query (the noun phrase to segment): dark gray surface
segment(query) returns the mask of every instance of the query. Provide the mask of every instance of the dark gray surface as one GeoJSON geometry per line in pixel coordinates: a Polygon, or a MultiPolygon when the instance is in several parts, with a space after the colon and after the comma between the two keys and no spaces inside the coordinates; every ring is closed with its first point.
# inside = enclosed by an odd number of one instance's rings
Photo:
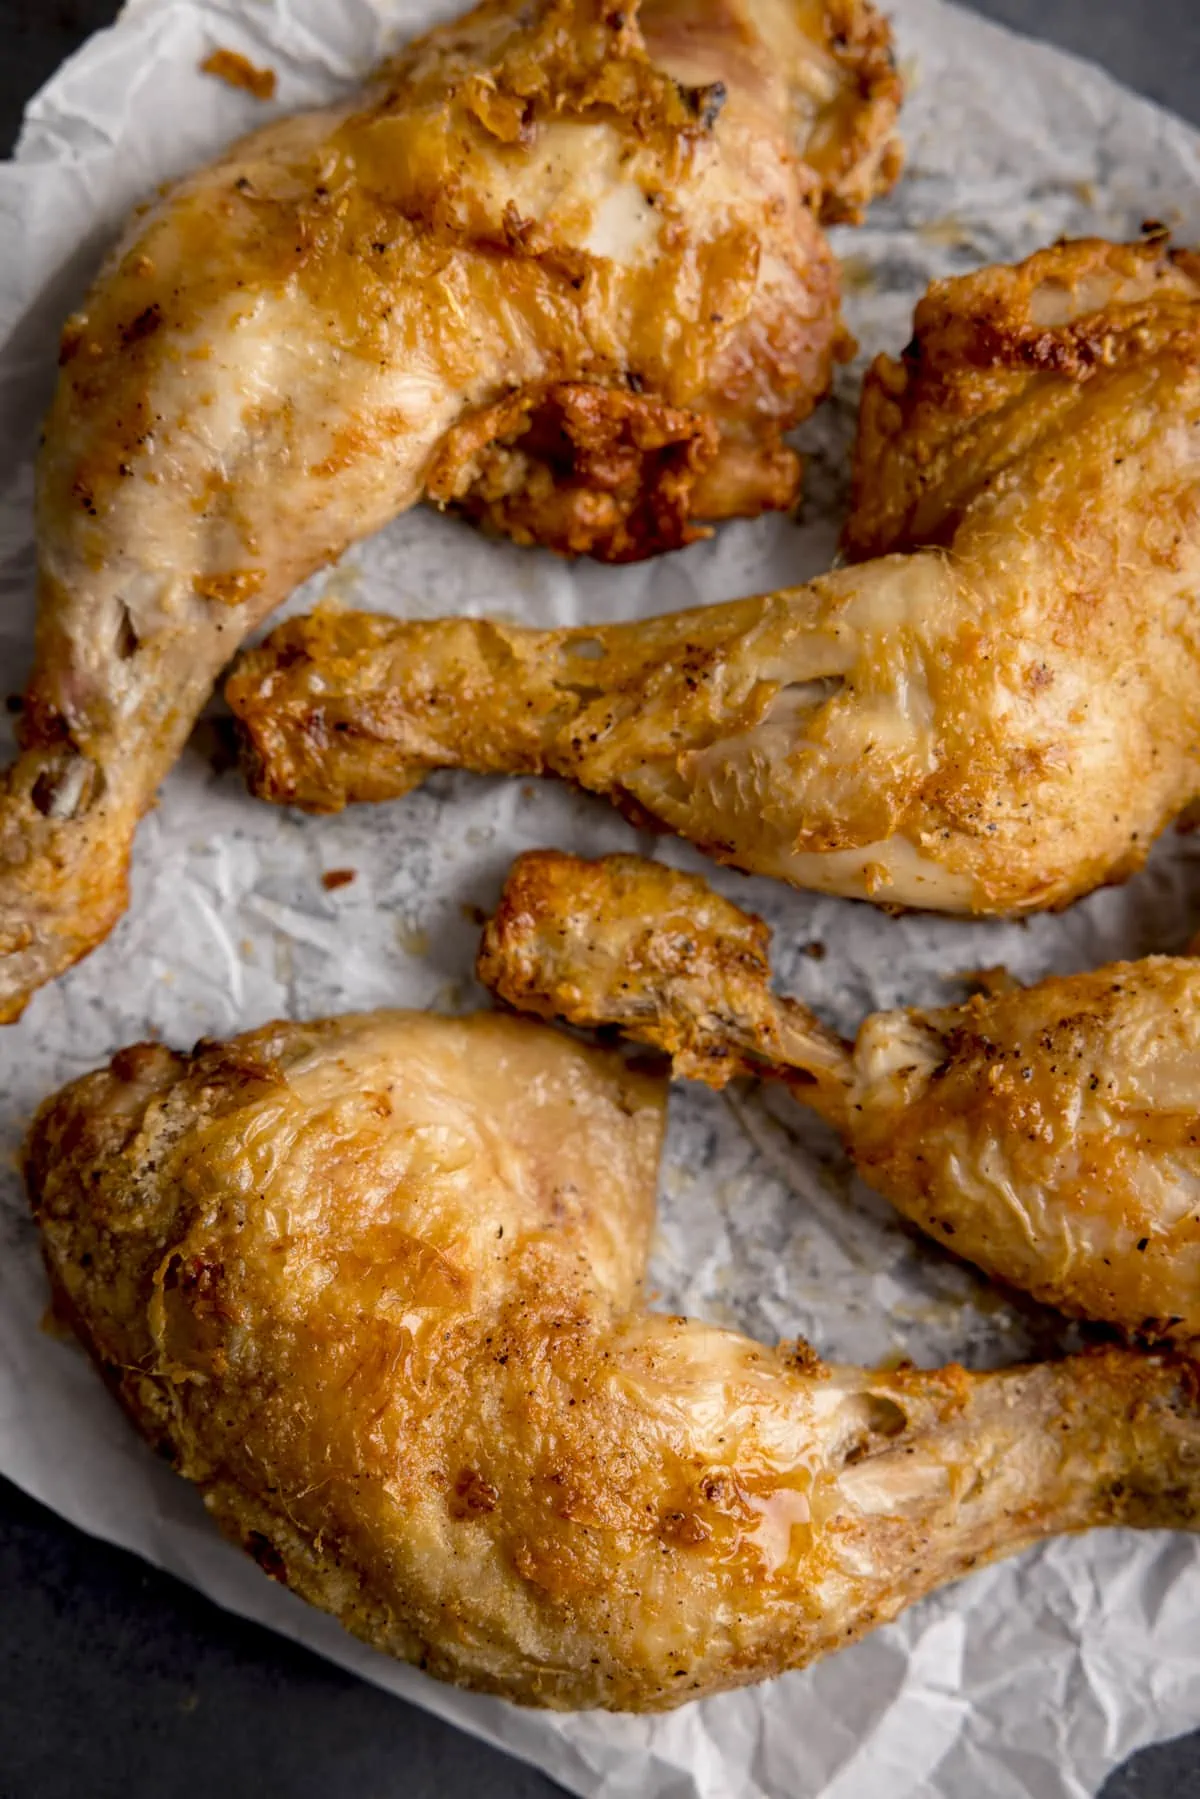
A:
{"type": "MultiPolygon", "coordinates": [[[[561,1789],[463,1735],[262,1630],[231,1618],[179,1584],[124,1554],[87,1539],[0,1481],[0,1799],[301,1799],[554,1799],[561,1789]]],[[[1200,121],[1200,0],[974,0],[979,11],[1102,62],[1140,91],[1200,121]]],[[[23,101],[85,35],[114,16],[115,0],[0,0],[4,35],[0,71],[0,147],[10,145],[23,101]]],[[[1135,1757],[1106,1787],[1103,1799],[1200,1799],[1200,1733],[1135,1757]]],[[[983,1790],[960,1799],[990,1799],[983,1790]]]]}

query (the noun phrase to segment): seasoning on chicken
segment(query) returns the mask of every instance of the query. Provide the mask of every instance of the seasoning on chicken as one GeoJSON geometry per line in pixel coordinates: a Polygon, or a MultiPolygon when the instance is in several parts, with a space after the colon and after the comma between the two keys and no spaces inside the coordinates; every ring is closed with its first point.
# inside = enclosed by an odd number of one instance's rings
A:
{"type": "Polygon", "coordinates": [[[484,983],[520,1010],[589,1027],[611,1026],[670,1055],[676,1073],[718,1087],[741,1073],[778,1078],[840,1131],[862,1177],[922,1230],[990,1274],[1067,1312],[1153,1338],[1200,1339],[1200,961],[1160,956],[975,997],[958,1006],[869,1015],[851,1046],[826,1029],[804,1005],[771,992],[767,927],[696,878],[633,856],[588,862],[555,852],[532,852],[514,863],[499,910],[485,931],[478,972],[484,983]]]}
{"type": "Polygon", "coordinates": [[[129,1049],[43,1107],[28,1151],[28,1174],[57,1298],[141,1431],[202,1489],[210,1512],[271,1573],[372,1644],[454,1681],[536,1706],[657,1709],[794,1668],[851,1641],[941,1583],[1049,1534],[1103,1524],[1200,1528],[1200,1403],[1195,1362],[1120,1350],[990,1374],[825,1368],[803,1345],[768,1349],[729,1331],[645,1310],[639,1294],[651,1227],[664,1089],[607,1055],[526,1020],[391,1014],[275,1026],[181,1057],[154,1043],[129,1049]]]}
{"type": "Polygon", "coordinates": [[[227,691],[245,734],[250,783],[261,796],[319,811],[404,794],[436,767],[558,775],[607,796],[636,818],[683,834],[720,861],[824,892],[955,913],[1021,913],[1062,904],[1138,868],[1155,836],[1200,790],[1200,261],[1153,242],[1123,247],[1092,241],[1054,247],[1017,266],[935,284],[916,311],[916,337],[901,362],[877,361],[865,388],[849,546],[876,558],[789,591],[630,624],[538,632],[473,618],[404,623],[353,612],[289,620],[243,660],[227,691]]]}
{"type": "Polygon", "coordinates": [[[297,583],[424,496],[458,506],[522,540],[622,560],[680,546],[708,521],[792,503],[799,466],[780,436],[820,399],[847,341],[839,313],[837,268],[818,221],[854,216],[898,171],[893,131],[900,91],[883,22],[860,0],[628,0],[620,9],[598,0],[493,1],[405,49],[347,103],[270,124],[136,213],[62,340],[60,385],[47,422],[38,478],[39,608],[35,664],[20,721],[21,757],[0,781],[0,1021],[16,1017],[32,991],[102,940],[125,908],[131,838],[231,652],[297,583]]]}

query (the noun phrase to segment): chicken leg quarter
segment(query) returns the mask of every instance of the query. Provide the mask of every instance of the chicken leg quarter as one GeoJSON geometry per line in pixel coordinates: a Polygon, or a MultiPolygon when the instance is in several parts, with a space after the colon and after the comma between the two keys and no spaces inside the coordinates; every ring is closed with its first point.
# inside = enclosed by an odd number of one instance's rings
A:
{"type": "Polygon", "coordinates": [[[771,993],[767,928],[696,878],[632,856],[590,863],[552,851],[519,857],[480,950],[480,979],[520,1009],[590,1027],[613,1026],[671,1055],[676,1073],[720,1087],[738,1073],[776,1076],[841,1132],[863,1178],[931,1236],[999,1279],[1065,1311],[1151,1337],[1200,1338],[1200,960],[1154,956],[934,1010],[887,1011],[868,1017],[852,1047],[830,1033],[805,1006],[771,993]]]}
{"type": "Polygon", "coordinates": [[[691,839],[721,861],[826,892],[961,913],[1019,913],[1060,904],[1138,867],[1155,835],[1200,789],[1200,262],[1149,243],[1125,247],[1090,241],[1046,250],[1021,265],[936,284],[917,309],[914,340],[900,365],[881,358],[865,389],[849,547],[876,558],[790,591],[623,626],[538,632],[475,619],[405,624],[349,612],[288,621],[242,662],[227,691],[245,732],[251,783],[261,795],[318,810],[405,793],[436,767],[559,774],[691,839]]]}
{"type": "Polygon", "coordinates": [[[139,1427],[202,1488],[210,1511],[269,1571],[373,1644],[457,1682],[540,1706],[657,1709],[797,1666],[850,1641],[940,1583],[1050,1533],[1109,1523],[1200,1528],[1200,1411],[1194,1362],[1121,1350],[986,1375],[825,1367],[800,1346],[770,1350],[725,1330],[644,1310],[638,1297],[650,1230],[664,1091],[659,1083],[529,1020],[383,1014],[312,1025],[279,1024],[184,1058],[152,1043],[127,1051],[44,1106],[28,1148],[28,1176],[57,1298],[139,1427]]]}
{"type": "Polygon", "coordinates": [[[852,217],[899,167],[892,131],[900,93],[884,26],[861,0],[656,0],[614,8],[597,0],[492,1],[403,51],[350,103],[269,125],[135,216],[61,343],[62,371],[38,469],[39,611],[35,664],[20,725],[21,757],[0,781],[0,1021],[17,1017],[30,992],[101,941],[124,909],[131,838],[224,664],[242,639],[301,580],[423,496],[462,507],[523,541],[623,559],[677,546],[698,533],[694,523],[791,503],[798,466],[780,436],[822,396],[843,344],[835,265],[818,220],[852,217]]]}

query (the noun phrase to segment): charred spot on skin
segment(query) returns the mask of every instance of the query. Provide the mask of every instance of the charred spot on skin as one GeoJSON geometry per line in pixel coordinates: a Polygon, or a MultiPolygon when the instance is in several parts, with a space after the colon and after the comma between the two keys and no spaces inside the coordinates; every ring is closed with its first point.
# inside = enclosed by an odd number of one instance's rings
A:
{"type": "Polygon", "coordinates": [[[313,662],[314,656],[305,644],[284,636],[280,633],[275,633],[267,642],[276,668],[282,671],[313,662]]]}
{"type": "Polygon", "coordinates": [[[280,1551],[265,1535],[259,1532],[250,1532],[245,1540],[245,1548],[263,1572],[271,1578],[284,1586],[288,1586],[288,1575],[285,1561],[280,1551]]]}
{"type": "Polygon", "coordinates": [[[713,129],[725,105],[727,98],[727,88],[723,81],[718,80],[710,84],[691,86],[680,84],[679,89],[680,96],[687,110],[694,116],[700,129],[707,132],[713,129]]]}
{"type": "Polygon", "coordinates": [[[737,1483],[733,1476],[723,1471],[719,1471],[705,1477],[700,1484],[700,1493],[706,1503],[716,1506],[728,1506],[738,1498],[737,1483]]]}
{"type": "Polygon", "coordinates": [[[90,486],[84,481],[78,479],[72,483],[72,494],[84,511],[92,518],[98,518],[99,514],[94,494],[90,486]]]}
{"type": "Polygon", "coordinates": [[[477,1471],[467,1468],[459,1473],[447,1502],[450,1515],[457,1522],[485,1516],[495,1510],[499,1497],[498,1490],[477,1471]]]}
{"type": "Polygon", "coordinates": [[[789,1343],[780,1345],[780,1354],[786,1366],[792,1371],[803,1376],[807,1379],[823,1379],[828,1377],[829,1371],[812,1345],[802,1338],[797,1338],[789,1343]]]}
{"type": "Polygon", "coordinates": [[[129,323],[120,329],[121,341],[127,348],[149,337],[159,328],[163,321],[162,309],[157,302],[153,302],[138,313],[129,323]]]}
{"type": "Polygon", "coordinates": [[[694,1512],[674,1511],[666,1514],[662,1522],[662,1535],[671,1542],[683,1547],[693,1547],[711,1539],[713,1532],[694,1512]]]}
{"type": "Polygon", "coordinates": [[[199,1253],[178,1264],[174,1283],[182,1293],[201,1299],[211,1298],[217,1289],[224,1274],[224,1266],[220,1260],[210,1258],[205,1254],[199,1253]]]}
{"type": "Polygon", "coordinates": [[[12,708],[21,714],[21,722],[18,730],[19,742],[22,749],[29,750],[47,749],[59,746],[75,748],[68,719],[58,707],[34,691],[22,697],[19,707],[12,708]]]}

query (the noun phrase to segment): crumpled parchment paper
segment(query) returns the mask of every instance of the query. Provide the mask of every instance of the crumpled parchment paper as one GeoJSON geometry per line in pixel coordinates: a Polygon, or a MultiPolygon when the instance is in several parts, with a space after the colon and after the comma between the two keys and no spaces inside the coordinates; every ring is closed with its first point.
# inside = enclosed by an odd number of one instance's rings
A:
{"type": "MultiPolygon", "coordinates": [[[[975,1574],[849,1651],[808,1671],[654,1719],[540,1715],[453,1691],[367,1650],[268,1580],[211,1529],[195,1496],[134,1438],[77,1350],[38,1328],[46,1294],[13,1158],[33,1108],[51,1089],[150,1033],[181,1045],[267,1020],[385,1004],[460,1008],[482,1003],[470,975],[478,929],[468,910],[491,907],[515,852],[548,843],[593,854],[640,845],[606,807],[548,785],[440,776],[403,803],[307,820],[251,802],[202,727],[138,838],[132,909],[110,941],[0,1035],[0,1471],[78,1525],[170,1569],[227,1607],[265,1623],[543,1768],[576,1793],[615,1799],[1079,1799],[1135,1746],[1200,1723],[1200,1545],[1182,1536],[1092,1533],[975,1574]],[[326,893],[320,874],[351,867],[355,882],[326,893]]],[[[131,0],[118,26],[87,43],[31,104],[16,159],[0,180],[0,693],[22,686],[32,625],[31,458],[53,376],[57,330],[127,208],[159,181],[195,163],[272,110],[197,72],[210,50],[225,45],[277,70],[279,111],[323,100],[455,0],[131,0]]],[[[1021,255],[1063,233],[1132,234],[1149,215],[1200,238],[1200,138],[1093,69],[933,0],[890,0],[899,52],[913,89],[904,124],[910,163],[897,195],[843,237],[850,319],[866,354],[905,342],[911,307],[930,277],[1021,255]]],[[[833,1139],[778,1095],[674,1091],[653,1287],[663,1302],[770,1337],[804,1333],[830,1358],[1002,1361],[1053,1345],[1062,1327],[1048,1313],[1012,1310],[971,1273],[913,1235],[851,1178],[833,1139]]],[[[727,526],[713,542],[635,569],[611,570],[484,541],[463,525],[422,511],[401,520],[292,602],[328,595],[406,615],[492,610],[538,624],[621,618],[744,594],[822,570],[836,544],[859,366],[802,435],[811,454],[803,518],[727,526]]],[[[1196,842],[1171,833],[1134,883],[1025,926],[884,917],[869,908],[718,874],[713,879],[773,922],[781,981],[849,1032],[870,1007],[947,1000],[956,971],[1004,962],[1023,978],[1180,945],[1200,920],[1196,842]]],[[[683,845],[646,839],[641,849],[701,867],[683,845]]]]}

